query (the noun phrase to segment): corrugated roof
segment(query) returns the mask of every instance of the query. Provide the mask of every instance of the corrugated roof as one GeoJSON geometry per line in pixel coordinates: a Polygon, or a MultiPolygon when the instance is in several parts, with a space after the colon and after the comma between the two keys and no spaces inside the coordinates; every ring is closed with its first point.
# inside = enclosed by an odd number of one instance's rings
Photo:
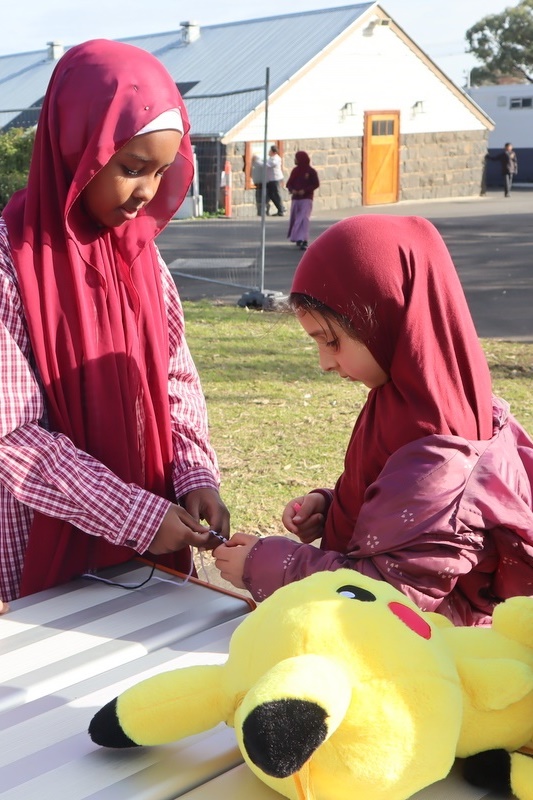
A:
{"type": "MultiPolygon", "coordinates": [[[[178,84],[191,82],[196,84],[185,96],[194,134],[216,135],[227,132],[265,99],[262,91],[235,95],[230,98],[203,100],[193,98],[199,95],[235,92],[265,85],[266,67],[270,68],[270,92],[274,91],[291,78],[376,3],[368,2],[355,5],[200,27],[200,38],[187,44],[182,41],[182,30],[119,39],[148,51],[160,59],[178,84]]],[[[56,63],[47,58],[47,50],[0,57],[0,110],[29,107],[43,96],[56,63]]],[[[0,126],[7,124],[8,115],[0,113],[0,126]]]]}
{"type": "Polygon", "coordinates": [[[152,38],[151,46],[159,44],[158,51],[152,50],[163,62],[173,75],[179,75],[179,81],[200,80],[201,85],[197,86],[194,93],[219,93],[238,90],[263,84],[266,67],[270,67],[271,89],[275,90],[320,52],[374,4],[369,2],[350,6],[201,27],[199,39],[191,44],[180,44],[180,31],[165,42],[156,43],[153,37],[137,37],[124,40],[141,47],[145,46],[146,39],[152,38]]]}
{"type": "MultiPolygon", "coordinates": [[[[32,105],[43,96],[56,62],[47,60],[47,51],[39,51],[20,55],[0,57],[0,112],[6,110],[23,109],[32,105]]],[[[11,119],[19,115],[16,111],[10,114],[0,113],[0,126],[4,126],[11,119]]]]}

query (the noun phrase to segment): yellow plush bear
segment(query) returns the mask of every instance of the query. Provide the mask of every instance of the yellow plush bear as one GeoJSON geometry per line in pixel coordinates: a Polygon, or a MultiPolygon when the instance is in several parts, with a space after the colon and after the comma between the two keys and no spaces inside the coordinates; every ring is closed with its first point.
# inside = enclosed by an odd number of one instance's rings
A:
{"type": "Polygon", "coordinates": [[[465,759],[466,779],[494,789],[511,789],[519,800],[533,800],[533,759],[526,751],[533,746],[533,597],[516,597],[497,607],[492,628],[456,628],[439,615],[421,612],[412,602],[387,583],[375,581],[348,570],[319,573],[280,589],[247,616],[231,638],[229,657],[224,665],[193,666],[161,674],[130,688],[99,711],[91,722],[89,732],[95,742],[111,748],[161,744],[189,736],[224,722],[235,727],[239,747],[250,769],[264,782],[288,798],[312,797],[316,800],[402,800],[447,775],[457,755],[465,759]]]}

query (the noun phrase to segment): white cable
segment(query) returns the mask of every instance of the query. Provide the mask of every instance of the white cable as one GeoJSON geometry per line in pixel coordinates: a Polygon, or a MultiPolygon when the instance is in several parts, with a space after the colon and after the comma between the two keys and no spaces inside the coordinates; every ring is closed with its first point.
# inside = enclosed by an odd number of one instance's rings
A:
{"type": "MultiPolygon", "coordinates": [[[[156,567],[154,562],[149,577],[140,583],[135,584],[131,583],[122,583],[105,578],[91,572],[82,574],[81,577],[83,577],[126,589],[137,589],[145,585],[151,580],[156,580],[162,582],[166,582],[171,584],[180,589],[187,584],[192,576],[194,569],[194,560],[191,555],[191,565],[188,573],[185,578],[178,583],[176,580],[166,579],[153,575],[156,567]]],[[[207,572],[203,555],[203,548],[199,549],[200,563],[207,583],[210,583],[207,572]]]]}

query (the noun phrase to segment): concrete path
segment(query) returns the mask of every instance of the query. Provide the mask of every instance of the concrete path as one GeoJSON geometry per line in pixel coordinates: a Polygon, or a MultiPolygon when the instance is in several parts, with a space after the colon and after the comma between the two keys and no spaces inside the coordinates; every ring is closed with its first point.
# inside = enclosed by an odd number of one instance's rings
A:
{"type": "MultiPolygon", "coordinates": [[[[490,337],[533,342],[533,186],[517,186],[507,200],[500,191],[492,191],[483,197],[438,201],[423,201],[314,213],[311,224],[312,239],[338,220],[352,215],[373,213],[422,216],[431,220],[440,231],[450,250],[466,294],[478,333],[482,337],[490,337]]],[[[172,222],[157,240],[167,264],[179,259],[210,257],[232,252],[244,259],[257,257],[259,241],[258,218],[247,219],[180,220],[172,222]]],[[[286,239],[288,218],[268,217],[266,226],[265,285],[267,289],[288,293],[294,271],[302,253],[286,239]]],[[[236,303],[243,294],[241,290],[183,278],[176,278],[182,299],[195,300],[207,297],[226,303],[236,303]]]]}

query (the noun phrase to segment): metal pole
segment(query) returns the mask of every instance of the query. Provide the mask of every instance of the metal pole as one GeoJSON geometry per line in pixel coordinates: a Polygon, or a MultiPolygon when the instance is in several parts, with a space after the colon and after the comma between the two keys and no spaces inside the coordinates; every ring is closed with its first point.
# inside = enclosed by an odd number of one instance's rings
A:
{"type": "Polygon", "coordinates": [[[267,152],[268,130],[268,114],[269,92],[270,70],[267,66],[265,80],[265,107],[264,130],[263,155],[263,169],[261,191],[261,229],[260,252],[260,282],[259,289],[260,293],[264,293],[265,267],[265,253],[266,231],[266,168],[267,152]]]}
{"type": "Polygon", "coordinates": [[[216,215],[219,211],[220,196],[221,176],[221,139],[224,134],[220,133],[218,137],[215,141],[216,142],[215,161],[215,191],[214,206],[213,210],[216,215]]]}

